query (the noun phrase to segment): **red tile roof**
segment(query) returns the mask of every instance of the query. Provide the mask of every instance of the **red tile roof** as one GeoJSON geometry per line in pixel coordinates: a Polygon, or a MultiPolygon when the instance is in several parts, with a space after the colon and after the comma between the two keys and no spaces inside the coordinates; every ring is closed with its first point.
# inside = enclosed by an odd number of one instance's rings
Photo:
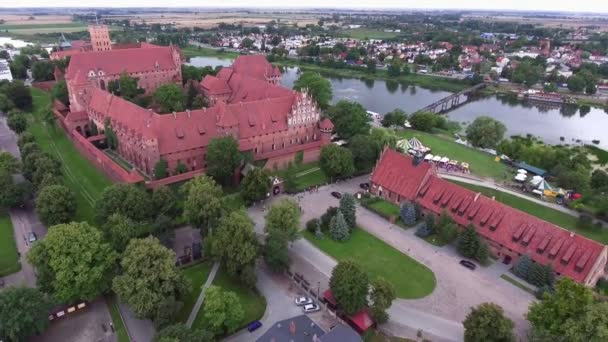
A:
{"type": "Polygon", "coordinates": [[[386,151],[377,165],[371,177],[372,182],[398,194],[409,200],[416,200],[424,208],[438,214],[446,210],[459,225],[466,226],[471,222],[480,235],[519,254],[529,256],[535,261],[542,264],[551,264],[555,271],[578,282],[583,282],[605,247],[604,245],[564,229],[482,195],[437,177],[427,162],[414,167],[412,158],[394,151],[386,151]]]}
{"type": "Polygon", "coordinates": [[[332,130],[334,127],[334,125],[332,121],[328,118],[324,118],[319,125],[320,128],[326,130],[332,130]]]}
{"type": "Polygon", "coordinates": [[[280,70],[276,67],[272,66],[266,59],[265,55],[244,55],[238,57],[234,62],[232,66],[234,72],[254,78],[265,81],[267,77],[276,76],[280,76],[280,70]]]}

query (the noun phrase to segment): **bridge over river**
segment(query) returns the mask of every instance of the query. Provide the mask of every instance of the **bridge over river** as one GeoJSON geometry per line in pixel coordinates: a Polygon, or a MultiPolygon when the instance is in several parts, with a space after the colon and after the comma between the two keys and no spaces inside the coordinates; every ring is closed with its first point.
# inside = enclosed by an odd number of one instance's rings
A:
{"type": "Polygon", "coordinates": [[[417,111],[418,112],[426,112],[441,113],[446,111],[452,108],[463,104],[467,102],[469,98],[468,95],[472,94],[481,89],[485,88],[486,83],[481,83],[476,85],[469,88],[463,90],[457,93],[452,94],[429,105],[417,111]]]}

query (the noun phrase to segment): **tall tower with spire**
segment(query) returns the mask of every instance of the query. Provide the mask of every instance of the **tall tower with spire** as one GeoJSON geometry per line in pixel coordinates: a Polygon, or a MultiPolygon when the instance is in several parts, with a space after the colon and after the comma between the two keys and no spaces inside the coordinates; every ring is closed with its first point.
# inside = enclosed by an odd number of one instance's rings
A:
{"type": "Polygon", "coordinates": [[[108,51],[112,49],[112,47],[109,32],[107,25],[100,24],[88,25],[88,30],[90,35],[93,51],[108,51]]]}

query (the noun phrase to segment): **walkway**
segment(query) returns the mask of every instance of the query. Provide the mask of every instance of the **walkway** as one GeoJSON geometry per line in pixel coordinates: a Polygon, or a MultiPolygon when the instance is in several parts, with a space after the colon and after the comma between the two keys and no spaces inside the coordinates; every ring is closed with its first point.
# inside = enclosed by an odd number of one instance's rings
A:
{"type": "Polygon", "coordinates": [[[554,203],[547,202],[537,198],[523,194],[523,193],[515,191],[498,184],[493,181],[475,179],[471,177],[460,176],[452,173],[446,173],[438,172],[438,175],[442,178],[485,187],[489,188],[512,195],[516,196],[521,198],[550,208],[573,216],[578,217],[579,213],[574,210],[570,209],[558,204],[554,203]]]}
{"type": "Polygon", "coordinates": [[[206,289],[211,285],[216,275],[219,268],[220,264],[219,262],[215,262],[213,266],[206,282],[203,286],[200,294],[189,316],[186,324],[188,328],[191,328],[194,321],[204,301],[206,289]]]}

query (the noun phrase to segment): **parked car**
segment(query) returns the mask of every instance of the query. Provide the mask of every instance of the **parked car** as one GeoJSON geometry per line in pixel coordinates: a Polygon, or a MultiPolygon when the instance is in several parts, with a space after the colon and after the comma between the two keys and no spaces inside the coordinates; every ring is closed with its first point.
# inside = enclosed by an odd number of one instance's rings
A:
{"type": "Polygon", "coordinates": [[[335,192],[331,192],[331,195],[336,198],[339,199],[341,199],[342,196],[341,193],[337,192],[333,191],[335,192]]]}
{"type": "Polygon", "coordinates": [[[306,305],[314,303],[312,302],[314,301],[310,298],[305,296],[303,296],[295,298],[295,304],[299,306],[303,306],[306,305]]]}
{"type": "Polygon", "coordinates": [[[465,260],[461,260],[459,263],[463,266],[471,270],[475,270],[476,269],[476,265],[473,263],[469,261],[465,260]]]}
{"type": "Polygon", "coordinates": [[[306,313],[310,313],[315,312],[320,310],[320,308],[317,304],[311,303],[313,304],[308,304],[303,307],[303,312],[306,313]]]}
{"type": "Polygon", "coordinates": [[[34,232],[30,232],[28,235],[28,241],[29,243],[33,243],[33,242],[37,241],[37,237],[35,233],[34,232]]]}
{"type": "Polygon", "coordinates": [[[362,189],[367,190],[369,189],[369,183],[361,183],[360,186],[362,189]]]}
{"type": "Polygon", "coordinates": [[[257,320],[248,324],[247,329],[250,332],[252,332],[258,329],[262,326],[262,323],[258,320],[257,320]]]}

